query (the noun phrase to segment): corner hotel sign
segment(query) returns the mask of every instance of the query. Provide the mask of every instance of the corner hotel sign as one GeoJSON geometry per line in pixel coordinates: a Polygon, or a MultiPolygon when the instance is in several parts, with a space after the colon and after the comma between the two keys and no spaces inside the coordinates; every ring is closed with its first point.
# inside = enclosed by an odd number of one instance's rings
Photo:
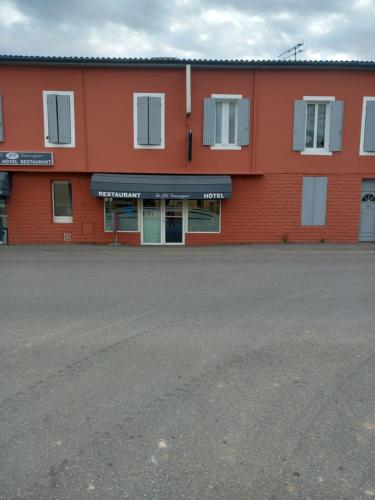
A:
{"type": "Polygon", "coordinates": [[[4,151],[0,151],[0,166],[53,166],[53,154],[48,152],[24,152],[4,151]]]}

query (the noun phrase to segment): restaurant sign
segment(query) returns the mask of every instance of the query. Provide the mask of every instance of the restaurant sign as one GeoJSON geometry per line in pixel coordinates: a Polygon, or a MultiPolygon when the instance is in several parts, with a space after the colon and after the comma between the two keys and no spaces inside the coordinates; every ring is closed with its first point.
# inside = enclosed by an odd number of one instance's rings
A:
{"type": "Polygon", "coordinates": [[[14,165],[27,166],[53,166],[53,154],[48,152],[24,152],[4,151],[0,151],[0,166],[10,166],[14,165]]]}

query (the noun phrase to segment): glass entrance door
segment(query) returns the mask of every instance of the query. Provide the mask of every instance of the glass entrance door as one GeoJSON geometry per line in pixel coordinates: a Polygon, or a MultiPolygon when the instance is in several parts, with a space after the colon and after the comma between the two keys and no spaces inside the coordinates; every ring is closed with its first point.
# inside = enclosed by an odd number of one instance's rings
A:
{"type": "Polygon", "coordinates": [[[159,244],[162,242],[161,235],[161,200],[143,200],[143,223],[142,240],[143,244],[159,244]]]}
{"type": "Polygon", "coordinates": [[[183,244],[183,200],[165,200],[165,244],[183,244]]]}
{"type": "Polygon", "coordinates": [[[179,245],[184,244],[184,202],[181,200],[150,200],[144,199],[142,213],[142,244],[154,244],[179,245]]]}

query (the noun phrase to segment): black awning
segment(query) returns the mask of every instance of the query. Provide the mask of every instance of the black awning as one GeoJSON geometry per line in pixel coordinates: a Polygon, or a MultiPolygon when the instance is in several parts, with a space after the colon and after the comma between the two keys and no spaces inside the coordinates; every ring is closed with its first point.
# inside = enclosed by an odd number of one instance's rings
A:
{"type": "Polygon", "coordinates": [[[0,198],[7,197],[9,197],[11,193],[11,189],[10,176],[8,172],[0,172],[0,198]]]}
{"type": "Polygon", "coordinates": [[[93,174],[91,180],[91,194],[96,197],[121,198],[162,199],[221,199],[230,198],[232,193],[232,186],[231,177],[226,175],[151,175],[144,174],[140,175],[136,174],[93,174]]]}

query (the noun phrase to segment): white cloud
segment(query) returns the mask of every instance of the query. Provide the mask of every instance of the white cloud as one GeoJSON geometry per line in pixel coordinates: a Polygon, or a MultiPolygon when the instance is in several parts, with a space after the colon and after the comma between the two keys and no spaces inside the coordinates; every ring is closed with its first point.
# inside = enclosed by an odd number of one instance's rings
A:
{"type": "Polygon", "coordinates": [[[0,6],[0,23],[8,27],[14,24],[21,23],[27,24],[27,17],[20,12],[14,5],[9,2],[3,2],[0,6]]]}
{"type": "Polygon", "coordinates": [[[216,10],[212,9],[202,13],[202,20],[207,23],[210,24],[216,24],[216,25],[220,24],[231,23],[235,19],[232,12],[228,11],[216,10]]]}
{"type": "Polygon", "coordinates": [[[63,0],[0,0],[0,22],[1,52],[17,54],[112,56],[135,57],[170,56],[184,57],[236,59],[273,59],[303,38],[306,42],[307,50],[300,57],[312,59],[373,59],[375,42],[375,0],[275,0],[63,0]]]}
{"type": "Polygon", "coordinates": [[[123,26],[112,23],[108,23],[99,29],[89,29],[88,36],[88,43],[91,47],[92,51],[99,56],[106,56],[111,53],[115,57],[131,57],[140,52],[147,54],[152,50],[152,42],[145,33],[135,31],[123,26]]]}
{"type": "Polygon", "coordinates": [[[314,35],[321,35],[329,33],[335,30],[339,26],[347,23],[345,16],[337,14],[333,14],[326,17],[319,18],[312,21],[308,28],[310,33],[314,35]]]}

